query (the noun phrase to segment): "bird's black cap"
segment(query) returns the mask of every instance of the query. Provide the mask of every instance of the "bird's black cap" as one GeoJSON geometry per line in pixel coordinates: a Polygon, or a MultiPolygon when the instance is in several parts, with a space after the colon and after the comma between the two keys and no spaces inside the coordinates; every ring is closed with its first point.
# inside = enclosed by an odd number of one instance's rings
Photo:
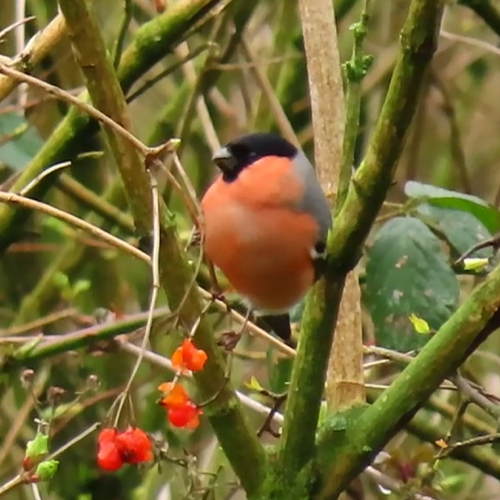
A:
{"type": "Polygon", "coordinates": [[[270,133],[254,133],[233,140],[227,144],[215,153],[212,158],[215,164],[219,167],[223,174],[223,178],[226,182],[230,182],[236,179],[242,170],[256,161],[267,156],[273,156],[293,158],[297,153],[297,148],[292,144],[281,136],[270,133]]]}

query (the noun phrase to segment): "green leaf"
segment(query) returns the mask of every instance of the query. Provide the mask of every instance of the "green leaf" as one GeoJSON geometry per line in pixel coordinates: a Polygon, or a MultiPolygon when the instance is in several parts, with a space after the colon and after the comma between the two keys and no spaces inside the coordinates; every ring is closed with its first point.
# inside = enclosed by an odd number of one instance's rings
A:
{"type": "Polygon", "coordinates": [[[376,340],[378,345],[401,351],[408,351],[421,347],[430,337],[416,333],[409,317],[412,313],[426,321],[433,330],[437,330],[458,306],[459,288],[458,281],[441,250],[439,239],[434,235],[422,221],[411,217],[398,217],[387,222],[377,234],[369,250],[366,271],[365,299],[375,327],[376,340]]]}
{"type": "MultiPolygon", "coordinates": [[[[476,244],[492,237],[492,235],[484,225],[475,216],[468,212],[454,209],[437,207],[426,203],[417,207],[417,213],[423,215],[422,219],[425,223],[430,222],[431,226],[435,226],[443,234],[455,253],[457,258],[476,244]]],[[[473,254],[476,257],[491,257],[492,253],[491,249],[484,249],[473,254]]]]}
{"type": "Polygon", "coordinates": [[[463,260],[463,266],[465,271],[474,271],[478,272],[484,270],[487,265],[489,264],[489,260],[486,258],[467,258],[463,260]]]}
{"type": "Polygon", "coordinates": [[[0,115],[0,162],[4,163],[17,171],[22,169],[36,154],[43,144],[42,140],[34,128],[31,127],[24,117],[16,113],[6,113],[0,115]],[[8,137],[13,138],[4,143],[4,140],[8,137]]]}
{"type": "Polygon", "coordinates": [[[459,210],[469,213],[475,217],[492,233],[497,232],[500,228],[500,213],[498,209],[478,197],[449,190],[442,188],[413,181],[406,182],[404,190],[406,195],[411,198],[422,199],[427,200],[429,204],[438,207],[459,210]]]}
{"type": "Polygon", "coordinates": [[[255,376],[252,376],[249,382],[245,382],[245,386],[251,390],[256,392],[260,392],[264,390],[263,388],[255,376]]]}
{"type": "Polygon", "coordinates": [[[413,326],[416,332],[420,334],[427,334],[431,333],[430,327],[426,321],[412,313],[409,317],[409,319],[413,326]]]}

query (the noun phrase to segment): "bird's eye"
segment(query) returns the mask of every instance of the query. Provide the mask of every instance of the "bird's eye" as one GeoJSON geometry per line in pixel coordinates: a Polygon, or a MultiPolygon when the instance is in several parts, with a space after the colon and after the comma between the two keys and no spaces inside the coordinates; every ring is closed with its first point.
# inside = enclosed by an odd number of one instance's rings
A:
{"type": "Polygon", "coordinates": [[[314,249],[315,253],[319,256],[324,256],[326,252],[326,243],[322,241],[318,241],[315,245],[314,249]]]}

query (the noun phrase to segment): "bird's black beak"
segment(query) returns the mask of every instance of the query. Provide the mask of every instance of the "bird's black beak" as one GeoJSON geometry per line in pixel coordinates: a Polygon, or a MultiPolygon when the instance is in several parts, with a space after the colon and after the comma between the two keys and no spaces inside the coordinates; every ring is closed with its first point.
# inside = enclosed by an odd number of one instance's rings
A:
{"type": "Polygon", "coordinates": [[[230,173],[235,171],[237,165],[237,161],[227,147],[222,147],[213,154],[212,160],[223,173],[230,173]]]}

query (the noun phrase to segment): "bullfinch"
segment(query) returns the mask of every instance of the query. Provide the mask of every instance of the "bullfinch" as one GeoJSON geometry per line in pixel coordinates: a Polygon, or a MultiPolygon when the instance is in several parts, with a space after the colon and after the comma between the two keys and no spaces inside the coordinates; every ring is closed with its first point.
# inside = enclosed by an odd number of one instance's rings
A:
{"type": "Polygon", "coordinates": [[[225,275],[232,286],[242,297],[247,305],[280,337],[290,344],[291,338],[289,312],[305,295],[321,274],[325,261],[326,238],[331,224],[330,207],[316,177],[313,167],[302,151],[280,136],[268,133],[254,133],[231,141],[213,154],[213,161],[222,173],[211,185],[201,200],[203,241],[205,254],[225,275]]]}

